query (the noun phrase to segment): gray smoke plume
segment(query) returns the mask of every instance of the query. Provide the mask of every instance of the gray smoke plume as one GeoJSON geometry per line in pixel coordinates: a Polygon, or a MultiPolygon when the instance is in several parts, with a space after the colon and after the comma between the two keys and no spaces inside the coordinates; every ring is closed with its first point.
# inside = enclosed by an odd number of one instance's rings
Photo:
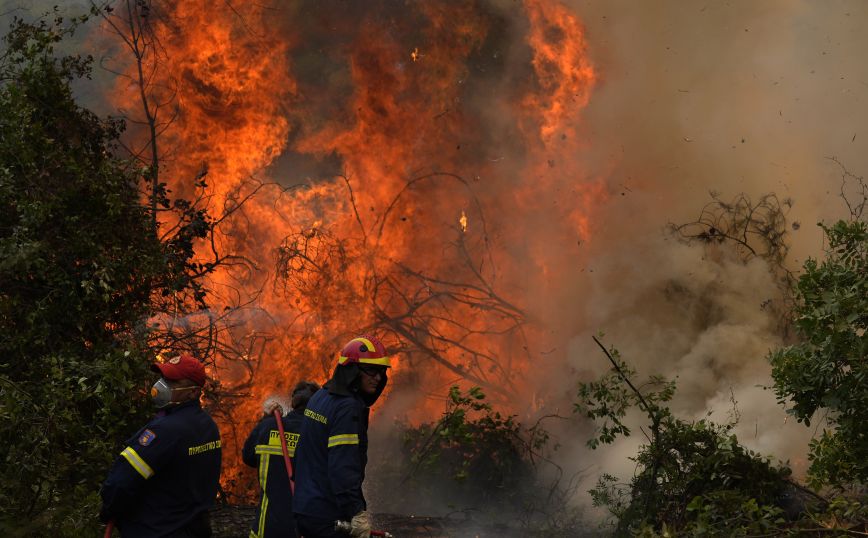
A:
{"type": "MultiPolygon", "coordinates": [[[[601,78],[578,126],[589,144],[577,157],[590,178],[605,177],[610,199],[595,215],[590,240],[580,245],[582,253],[566,255],[575,265],[548,287],[558,294],[529,295],[524,299],[551,339],[538,353],[537,375],[519,398],[545,401],[544,412],[570,413],[577,379],[590,379],[606,371],[609,363],[590,338],[599,331],[643,377],[654,373],[678,379],[678,392],[672,408],[680,418],[727,421],[735,403],[740,420],[735,432],[746,446],[792,464],[798,477],[805,472],[807,443],[816,431],[790,420],[772,392],[767,352],[786,343],[775,308],[780,292],[768,266],[759,258],[746,263],[727,249],[684,245],[667,232],[666,224],[693,221],[715,191],[725,201],[743,193],[755,200],[767,192],[791,200],[788,268],[797,271],[807,256],[821,256],[822,234],[814,223],[847,215],[841,199],[842,165],[859,176],[868,171],[868,67],[861,57],[868,43],[863,27],[868,20],[868,5],[861,2],[686,2],[570,2],[585,25],[591,55],[601,78]]],[[[591,452],[584,447],[588,432],[580,426],[560,424],[558,461],[568,473],[581,471],[585,478],[575,501],[587,504],[585,492],[605,470],[628,480],[636,466],[629,459],[643,440],[641,434],[591,452]]],[[[566,177],[563,185],[585,178],[566,177]]],[[[556,245],[566,251],[574,245],[556,245]]]]}
{"type": "MultiPolygon", "coordinates": [[[[656,373],[677,378],[679,390],[673,409],[683,418],[701,418],[710,411],[714,420],[725,421],[735,399],[740,416],[739,439],[751,448],[792,463],[797,475],[804,472],[807,443],[814,431],[789,420],[771,391],[766,352],[786,343],[768,305],[778,292],[766,265],[758,259],[746,264],[727,251],[680,244],[664,230],[667,222],[682,223],[694,220],[715,191],[726,201],[743,192],[755,200],[768,191],[792,199],[790,243],[789,269],[797,271],[807,256],[821,256],[822,234],[814,223],[847,215],[840,197],[842,168],[832,157],[858,176],[867,171],[868,67],[861,58],[868,42],[863,30],[868,17],[868,5],[861,2],[664,2],[572,2],[587,28],[591,51],[602,80],[584,114],[584,128],[591,143],[584,159],[606,176],[612,197],[597,219],[586,259],[566,288],[573,291],[557,317],[574,321],[567,362],[577,373],[598,375],[609,365],[589,336],[599,330],[642,375],[656,373]]],[[[635,438],[591,453],[579,448],[584,439],[574,439],[574,451],[566,450],[564,460],[587,462],[627,479],[635,465],[627,460],[640,440],[635,438]]],[[[543,385],[569,393],[570,383],[561,375],[543,379],[543,385]]]]}

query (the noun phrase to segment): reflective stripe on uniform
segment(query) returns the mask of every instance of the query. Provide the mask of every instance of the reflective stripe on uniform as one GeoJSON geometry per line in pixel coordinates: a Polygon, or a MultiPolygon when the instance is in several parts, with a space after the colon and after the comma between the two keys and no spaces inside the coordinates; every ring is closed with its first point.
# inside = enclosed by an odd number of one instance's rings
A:
{"type": "MultiPolygon", "coordinates": [[[[260,537],[264,536],[265,531],[266,515],[268,507],[268,498],[266,494],[266,488],[270,456],[260,457],[259,464],[259,480],[262,492],[262,496],[260,508],[260,513],[258,525],[258,534],[260,537]]],[[[258,452],[259,447],[264,445],[260,445],[256,447],[258,452]]]]}
{"type": "MultiPolygon", "coordinates": [[[[283,454],[281,446],[260,445],[256,445],[255,449],[255,453],[260,455],[264,454],[269,455],[275,455],[282,456],[283,454]]],[[[287,447],[289,457],[294,457],[295,447],[287,447]]]]}
{"type": "Polygon", "coordinates": [[[340,445],[359,445],[359,438],[358,434],[343,434],[341,435],[332,436],[328,438],[328,446],[329,448],[340,445]]]}
{"type": "Polygon", "coordinates": [[[143,478],[148,479],[154,475],[154,471],[131,447],[127,447],[120,453],[128,462],[143,478]]]}
{"type": "Polygon", "coordinates": [[[260,510],[259,527],[258,525],[259,532],[259,536],[264,536],[265,530],[266,518],[266,514],[268,509],[269,501],[266,495],[263,492],[263,495],[260,510]]]}

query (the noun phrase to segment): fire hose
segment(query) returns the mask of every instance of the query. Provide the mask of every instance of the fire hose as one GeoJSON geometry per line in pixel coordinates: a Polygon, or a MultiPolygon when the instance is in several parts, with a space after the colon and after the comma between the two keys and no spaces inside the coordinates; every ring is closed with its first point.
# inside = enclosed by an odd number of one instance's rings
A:
{"type": "Polygon", "coordinates": [[[292,465],[289,454],[284,429],[282,422],[282,417],[279,408],[273,411],[277,424],[280,436],[281,446],[285,465],[287,472],[292,495],[294,496],[294,482],[292,465]]]}

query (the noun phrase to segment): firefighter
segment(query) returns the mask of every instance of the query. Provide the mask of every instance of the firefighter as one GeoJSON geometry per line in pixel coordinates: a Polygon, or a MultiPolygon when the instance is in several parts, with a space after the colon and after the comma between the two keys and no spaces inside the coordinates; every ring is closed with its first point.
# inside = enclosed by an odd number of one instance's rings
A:
{"type": "MultiPolygon", "coordinates": [[[[259,504],[248,538],[294,538],[298,536],[292,510],[292,490],[283,456],[279,429],[273,412],[276,408],[283,414],[282,406],[274,398],[265,401],[263,408],[265,415],[253,429],[245,442],[242,453],[242,459],[246,465],[257,468],[261,491],[259,504]]],[[[314,383],[302,381],[294,387],[291,397],[291,412],[281,417],[289,456],[293,459],[299,436],[299,428],[307,402],[320,387],[314,383]]]]}
{"type": "Polygon", "coordinates": [[[369,410],[385,388],[390,360],[381,342],[370,335],[352,339],[341,351],[332,378],[310,399],[301,425],[299,445],[296,449],[296,486],[293,506],[300,534],[306,538],[315,538],[339,536],[335,528],[336,521],[351,521],[351,535],[355,537],[369,537],[372,523],[362,491],[367,459],[369,410]]]}
{"type": "Polygon", "coordinates": [[[206,538],[212,536],[208,512],[216,497],[221,465],[221,441],[218,429],[210,415],[201,408],[199,399],[206,381],[203,364],[190,355],[181,354],[151,367],[162,376],[151,388],[151,397],[158,410],[157,415],[127,441],[101,488],[102,504],[100,518],[103,522],[114,521],[123,538],[155,537],[186,538],[206,538]]]}

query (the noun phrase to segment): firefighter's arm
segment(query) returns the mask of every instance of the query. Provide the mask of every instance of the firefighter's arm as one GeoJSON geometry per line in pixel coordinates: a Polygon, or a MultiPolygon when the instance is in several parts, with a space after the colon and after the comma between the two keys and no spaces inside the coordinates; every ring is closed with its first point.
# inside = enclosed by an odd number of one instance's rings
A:
{"type": "Polygon", "coordinates": [[[99,516],[104,522],[121,516],[133,507],[138,499],[138,495],[145,482],[161,470],[167,463],[177,456],[177,436],[171,431],[156,425],[150,425],[144,429],[121,451],[101,489],[103,504],[99,516]]]}
{"type": "Polygon", "coordinates": [[[361,408],[348,398],[347,404],[338,408],[333,423],[329,425],[328,452],[328,469],[330,486],[338,504],[342,519],[348,520],[366,508],[361,488],[362,484],[362,476],[361,459],[359,451],[359,433],[361,408]]]}
{"type": "Polygon", "coordinates": [[[242,451],[242,459],[245,464],[251,467],[258,467],[259,463],[259,456],[255,452],[255,448],[258,443],[261,432],[268,417],[260,421],[253,429],[244,444],[242,451]]]}
{"type": "Polygon", "coordinates": [[[123,457],[119,456],[115,461],[107,477],[100,490],[102,501],[99,517],[102,522],[106,522],[116,519],[126,513],[133,507],[139,491],[146,481],[137,471],[133,469],[123,457]]]}

